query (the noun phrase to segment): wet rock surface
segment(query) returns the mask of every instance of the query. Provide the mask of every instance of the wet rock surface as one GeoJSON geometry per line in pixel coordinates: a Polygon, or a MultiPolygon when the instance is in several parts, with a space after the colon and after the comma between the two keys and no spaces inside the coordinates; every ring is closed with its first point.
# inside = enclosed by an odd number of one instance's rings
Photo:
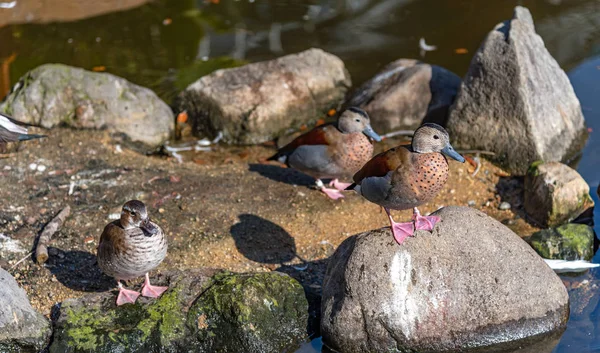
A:
{"type": "Polygon", "coordinates": [[[540,36],[536,34],[532,17],[526,8],[516,6],[513,18],[496,26],[489,34],[473,58],[450,113],[446,125],[455,148],[484,150],[494,152],[493,161],[515,175],[524,175],[530,164],[537,160],[550,161],[566,161],[573,157],[583,146],[587,138],[585,124],[580,105],[567,76],[547,50],[540,36]]]}
{"type": "Polygon", "coordinates": [[[170,289],[158,299],[143,298],[135,304],[115,307],[115,293],[91,294],[80,299],[70,299],[63,302],[57,314],[53,343],[50,348],[50,353],[77,352],[239,352],[270,352],[277,353],[297,347],[307,338],[307,303],[301,285],[293,279],[281,273],[239,274],[209,270],[187,270],[183,272],[166,272],[155,281],[160,284],[169,285],[170,289]]]}
{"type": "Polygon", "coordinates": [[[319,49],[311,49],[306,51],[282,57],[274,60],[250,64],[237,68],[219,70],[198,80],[189,86],[178,98],[176,104],[178,111],[187,111],[194,135],[214,137],[221,131],[225,142],[235,144],[252,144],[261,143],[281,136],[288,130],[318,119],[330,110],[339,106],[351,84],[350,76],[340,58],[319,49]]]}
{"type": "Polygon", "coordinates": [[[18,120],[47,128],[51,128],[62,124],[76,128],[95,129],[106,129],[116,138],[129,142],[142,151],[154,151],[170,138],[174,128],[174,117],[170,107],[156,96],[151,90],[134,84],[122,78],[106,73],[89,72],[83,69],[56,64],[45,64],[29,72],[20,79],[16,86],[0,106],[0,109],[18,120]]]}
{"type": "Polygon", "coordinates": [[[577,171],[564,164],[555,162],[545,163],[536,162],[530,167],[525,178],[524,206],[528,217],[535,222],[545,227],[555,227],[574,220],[589,208],[595,205],[589,194],[589,186],[577,171]]]}
{"type": "Polygon", "coordinates": [[[450,206],[435,212],[442,220],[431,233],[420,230],[400,247],[394,240],[388,228],[355,235],[344,241],[331,258],[323,286],[321,333],[326,344],[333,349],[347,353],[401,351],[463,351],[491,346],[507,348],[521,346],[526,338],[541,338],[565,328],[569,312],[569,300],[566,289],[559,278],[526,243],[506,227],[479,211],[464,207],[450,206]]]}
{"type": "Polygon", "coordinates": [[[50,338],[51,333],[51,329],[49,321],[31,307],[30,303],[24,290],[20,288],[16,280],[7,272],[0,267],[0,352],[16,353],[25,352],[37,352],[43,349],[47,344],[50,338]]]}
{"type": "Polygon", "coordinates": [[[442,122],[446,119],[446,115],[455,98],[462,80],[456,74],[436,65],[430,65],[413,59],[399,59],[389,64],[385,67],[371,79],[356,89],[349,99],[344,103],[344,107],[357,106],[362,108],[369,113],[372,125],[377,132],[384,133],[400,129],[413,129],[419,126],[425,117],[428,121],[442,122]]]}
{"type": "Polygon", "coordinates": [[[527,240],[538,254],[543,257],[549,259],[559,259],[572,261],[575,260],[585,260],[590,261],[594,254],[593,248],[594,240],[594,231],[590,226],[582,224],[566,224],[556,228],[546,229],[535,233],[530,237],[527,240]]]}

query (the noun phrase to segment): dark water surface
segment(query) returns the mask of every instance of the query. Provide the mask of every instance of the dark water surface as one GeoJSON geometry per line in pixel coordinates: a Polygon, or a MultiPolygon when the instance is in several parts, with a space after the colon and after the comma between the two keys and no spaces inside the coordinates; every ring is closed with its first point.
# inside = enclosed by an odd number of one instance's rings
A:
{"type": "MultiPolygon", "coordinates": [[[[515,5],[527,6],[532,12],[538,31],[550,52],[568,73],[581,103],[591,134],[578,168],[591,187],[594,200],[599,203],[596,191],[600,180],[600,29],[600,1],[594,0],[386,0],[382,1],[362,0],[271,0],[220,0],[202,1],[188,0],[154,1],[137,8],[69,22],[38,23],[42,18],[26,8],[37,1],[18,0],[15,9],[0,9],[0,24],[13,23],[0,28],[0,97],[4,96],[19,77],[32,68],[45,63],[61,63],[113,73],[153,89],[168,102],[179,91],[200,76],[219,68],[268,59],[317,46],[340,57],[350,72],[355,86],[363,82],[392,60],[400,58],[420,58],[418,42],[421,37],[438,49],[425,55],[424,61],[446,67],[461,76],[465,74],[472,56],[486,35],[497,23],[510,18],[515,5]]],[[[577,277],[562,277],[569,283],[571,300],[571,316],[568,328],[553,352],[600,352],[600,269],[595,269],[577,277]]],[[[68,11],[70,0],[39,1],[52,6],[58,14],[62,5],[68,11]]],[[[318,339],[300,349],[304,353],[320,351],[321,343],[318,339]]],[[[600,262],[600,254],[596,254],[593,262],[600,262]]],[[[122,1],[114,0],[116,8],[122,1]]],[[[596,211],[596,225],[600,221],[596,211]]],[[[91,1],[86,6],[95,6],[91,1]]]]}

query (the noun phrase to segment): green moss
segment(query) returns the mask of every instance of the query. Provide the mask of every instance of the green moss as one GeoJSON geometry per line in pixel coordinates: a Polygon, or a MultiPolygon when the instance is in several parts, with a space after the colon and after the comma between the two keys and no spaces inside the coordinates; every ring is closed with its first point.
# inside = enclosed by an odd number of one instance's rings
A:
{"type": "Polygon", "coordinates": [[[536,252],[541,256],[548,259],[581,260],[590,260],[593,256],[593,246],[594,236],[593,229],[587,225],[577,224],[567,224],[557,228],[547,229],[535,233],[530,237],[529,242],[536,252]]]}
{"type": "Polygon", "coordinates": [[[137,327],[142,333],[142,339],[146,340],[157,327],[159,333],[161,343],[166,344],[174,340],[180,339],[185,333],[185,315],[179,299],[180,288],[175,288],[163,295],[155,302],[149,305],[146,309],[148,317],[138,323],[137,327]]]}
{"type": "Polygon", "coordinates": [[[538,167],[543,164],[544,164],[544,161],[540,160],[533,162],[529,167],[527,173],[528,174],[532,176],[538,176],[539,174],[539,172],[538,167]]]}
{"type": "Polygon", "coordinates": [[[103,336],[97,332],[105,329],[113,320],[112,312],[103,313],[96,309],[81,308],[80,310],[74,310],[68,307],[67,316],[68,326],[65,331],[68,342],[68,344],[78,349],[90,351],[94,351],[98,346],[103,344],[103,336]]]}
{"type": "Polygon", "coordinates": [[[196,302],[188,314],[188,327],[194,332],[199,343],[207,351],[279,352],[290,343],[304,338],[307,321],[307,304],[302,287],[292,278],[275,273],[265,273],[249,275],[237,275],[229,273],[222,273],[213,277],[214,283],[196,302]]]}

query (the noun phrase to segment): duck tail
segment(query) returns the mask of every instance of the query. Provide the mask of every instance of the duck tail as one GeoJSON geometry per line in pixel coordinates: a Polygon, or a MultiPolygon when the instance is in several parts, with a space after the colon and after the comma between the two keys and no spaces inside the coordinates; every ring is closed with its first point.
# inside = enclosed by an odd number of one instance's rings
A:
{"type": "Polygon", "coordinates": [[[267,161],[277,161],[281,163],[286,164],[289,168],[288,159],[288,155],[280,152],[277,152],[277,153],[267,159],[267,161]]]}
{"type": "Polygon", "coordinates": [[[39,138],[44,138],[48,136],[46,135],[28,134],[27,135],[21,134],[20,136],[19,134],[18,140],[21,141],[31,140],[39,138]]]}

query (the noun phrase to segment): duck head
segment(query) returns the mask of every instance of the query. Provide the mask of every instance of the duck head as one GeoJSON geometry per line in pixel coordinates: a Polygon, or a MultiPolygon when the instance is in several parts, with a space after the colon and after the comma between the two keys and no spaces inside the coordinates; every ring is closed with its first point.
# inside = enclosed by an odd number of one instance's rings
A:
{"type": "Polygon", "coordinates": [[[148,216],[146,207],[144,203],[138,200],[131,200],[124,204],[123,208],[122,208],[120,221],[121,225],[124,229],[141,228],[145,235],[150,236],[158,233],[158,229],[155,224],[151,222],[148,216]]]}
{"type": "Polygon", "coordinates": [[[412,142],[412,150],[418,153],[428,153],[435,152],[442,153],[464,164],[465,160],[464,157],[457,153],[451,145],[449,141],[449,136],[446,130],[439,125],[432,123],[426,123],[422,125],[415,131],[412,142]]]}
{"type": "Polygon", "coordinates": [[[344,133],[353,133],[362,132],[362,133],[376,141],[381,141],[382,139],[373,129],[370,124],[370,119],[368,115],[364,110],[354,107],[350,107],[342,113],[338,120],[338,128],[344,133]]]}

